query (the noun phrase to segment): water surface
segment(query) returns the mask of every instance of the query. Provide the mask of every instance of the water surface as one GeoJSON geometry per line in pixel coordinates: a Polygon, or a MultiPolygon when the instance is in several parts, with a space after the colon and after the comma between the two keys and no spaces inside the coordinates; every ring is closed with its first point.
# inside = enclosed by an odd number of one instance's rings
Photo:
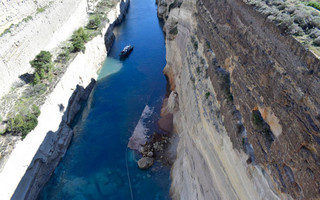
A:
{"type": "Polygon", "coordinates": [[[50,180],[40,194],[40,199],[113,199],[117,200],[126,199],[131,199],[131,191],[134,199],[169,199],[169,189],[170,185],[169,174],[169,169],[164,167],[157,163],[149,170],[140,170],[137,166],[136,161],[140,156],[127,148],[128,139],[131,135],[141,117],[143,109],[148,105],[153,112],[145,121],[150,133],[158,127],[154,125],[159,117],[160,106],[165,93],[166,83],[162,70],[165,65],[165,48],[164,37],[156,15],[156,6],[154,0],[131,0],[130,8],[125,20],[120,26],[115,28],[116,40],[108,58],[107,58],[99,75],[98,81],[88,101],[84,106],[82,113],[78,116],[74,123],[74,137],[66,155],[58,166],[50,180]],[[124,61],[119,62],[118,55],[126,44],[131,44],[135,47],[131,55],[124,61]],[[129,182],[128,175],[131,183],[131,190],[129,182]]]}

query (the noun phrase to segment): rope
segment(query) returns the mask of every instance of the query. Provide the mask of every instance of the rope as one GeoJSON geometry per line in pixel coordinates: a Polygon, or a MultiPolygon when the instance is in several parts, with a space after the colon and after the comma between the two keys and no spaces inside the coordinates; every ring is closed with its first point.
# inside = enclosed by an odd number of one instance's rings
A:
{"type": "MultiPolygon", "coordinates": [[[[128,149],[129,148],[127,145],[125,153],[126,155],[125,154],[126,160],[126,166],[127,174],[129,185],[131,197],[131,200],[134,200],[132,188],[130,177],[129,169],[128,164],[128,157],[127,159],[128,149]]],[[[151,97],[154,93],[155,89],[154,84],[152,88],[152,89],[146,100],[146,104],[145,105],[147,106],[149,102],[151,97]]],[[[160,78],[162,77],[160,75],[155,81],[154,83],[158,83],[160,78]]],[[[158,72],[153,73],[155,74],[158,72]]]]}
{"type": "MultiPolygon", "coordinates": [[[[134,200],[132,188],[131,182],[129,169],[128,164],[128,149],[129,147],[127,146],[125,151],[126,167],[128,180],[129,184],[130,193],[131,197],[131,200],[134,200]]],[[[147,99],[146,105],[148,105],[149,101],[151,97],[154,92],[155,89],[154,86],[150,94],[147,99]]],[[[160,76],[157,79],[157,81],[160,77],[160,76]]]]}
{"type": "Polygon", "coordinates": [[[131,196],[131,200],[135,199],[133,197],[132,187],[131,183],[129,170],[128,165],[128,160],[127,155],[128,157],[127,153],[128,155],[128,147],[127,147],[125,152],[126,162],[126,167],[127,173],[129,184],[130,192],[131,196]]]}

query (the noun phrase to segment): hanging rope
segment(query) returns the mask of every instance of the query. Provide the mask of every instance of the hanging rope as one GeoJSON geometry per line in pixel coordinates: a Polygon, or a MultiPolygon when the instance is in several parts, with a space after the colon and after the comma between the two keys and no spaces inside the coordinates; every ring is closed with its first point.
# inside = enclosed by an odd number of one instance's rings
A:
{"type": "Polygon", "coordinates": [[[128,177],[130,191],[131,199],[132,200],[134,199],[133,196],[132,188],[130,176],[128,165],[128,160],[127,156],[128,152],[128,147],[127,147],[125,152],[126,162],[127,177],[128,177]]]}
{"type": "MultiPolygon", "coordinates": [[[[126,162],[126,166],[127,174],[129,185],[131,197],[131,200],[133,200],[134,199],[133,194],[131,182],[129,169],[128,164],[128,148],[129,148],[127,145],[125,153],[126,162]]],[[[148,106],[148,104],[152,95],[154,94],[155,89],[154,85],[152,85],[152,89],[146,100],[146,104],[144,105],[148,106]]],[[[160,78],[164,78],[159,75],[157,79],[153,82],[156,83],[158,83],[160,79],[160,78]]],[[[153,73],[156,75],[157,72],[153,73]]]]}

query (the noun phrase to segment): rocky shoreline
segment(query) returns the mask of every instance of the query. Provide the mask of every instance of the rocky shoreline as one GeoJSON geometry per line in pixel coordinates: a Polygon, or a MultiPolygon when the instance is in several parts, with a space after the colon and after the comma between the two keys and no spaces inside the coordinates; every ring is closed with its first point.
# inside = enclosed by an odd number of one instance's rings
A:
{"type": "Polygon", "coordinates": [[[45,103],[41,108],[41,113],[38,126],[28,135],[24,141],[19,142],[13,151],[0,176],[0,184],[1,188],[0,195],[3,199],[10,199],[13,194],[14,199],[31,199],[36,198],[39,192],[51,175],[66,151],[72,137],[72,131],[69,126],[73,118],[79,110],[81,101],[87,98],[95,83],[91,78],[97,78],[97,73],[102,65],[107,52],[111,47],[114,39],[112,31],[114,26],[122,20],[127,11],[130,1],[128,0],[121,0],[114,9],[108,13],[109,22],[103,30],[101,35],[99,35],[86,44],[86,52],[78,54],[70,64],[67,70],[51,94],[50,94],[45,103]],[[62,123],[59,116],[63,116],[58,105],[64,105],[67,109],[62,118],[62,123]],[[56,132],[49,131],[59,129],[56,132]]]}
{"type": "MultiPolygon", "coordinates": [[[[142,157],[137,163],[140,169],[147,169],[153,165],[154,161],[157,161],[161,163],[165,166],[172,167],[173,164],[176,158],[176,152],[177,144],[179,139],[178,135],[174,132],[173,119],[173,114],[178,108],[178,103],[177,99],[178,99],[177,93],[168,90],[166,96],[163,101],[161,110],[160,114],[160,118],[157,123],[157,125],[160,129],[161,133],[154,132],[152,135],[148,136],[148,140],[142,146],[141,144],[138,150],[141,153],[142,157]]],[[[170,84],[169,82],[166,84],[170,84]]]]}

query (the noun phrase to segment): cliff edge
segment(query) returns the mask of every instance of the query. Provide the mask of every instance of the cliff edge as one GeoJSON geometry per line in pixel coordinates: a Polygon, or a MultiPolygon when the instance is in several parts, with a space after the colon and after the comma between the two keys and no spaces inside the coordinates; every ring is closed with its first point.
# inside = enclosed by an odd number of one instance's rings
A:
{"type": "Polygon", "coordinates": [[[164,30],[166,34],[167,58],[167,65],[164,70],[170,82],[171,88],[177,95],[176,100],[180,110],[173,112],[175,129],[179,136],[178,155],[172,170],[172,184],[171,191],[174,199],[303,199],[320,198],[320,169],[319,160],[320,144],[319,117],[320,107],[319,90],[320,86],[319,75],[320,62],[317,56],[310,51],[293,37],[287,34],[266,17],[241,0],[193,0],[181,1],[158,0],[158,16],[165,21],[164,30]]]}
{"type": "MultiPolygon", "coordinates": [[[[51,92],[45,98],[44,104],[41,107],[41,113],[38,119],[38,124],[34,130],[30,132],[23,141],[18,141],[3,169],[0,174],[0,193],[1,199],[35,199],[42,188],[51,175],[66,151],[72,136],[72,130],[69,126],[73,118],[79,110],[81,101],[87,97],[94,85],[92,78],[97,78],[100,69],[107,55],[107,51],[111,48],[114,37],[112,31],[114,26],[122,20],[126,12],[130,2],[129,0],[120,0],[107,14],[108,23],[105,23],[100,33],[85,44],[86,49],[85,53],[79,52],[68,65],[65,71],[54,86],[51,92]],[[67,110],[63,111],[66,106],[67,110]]],[[[81,14],[86,18],[88,17],[85,9],[81,14]]]]}

